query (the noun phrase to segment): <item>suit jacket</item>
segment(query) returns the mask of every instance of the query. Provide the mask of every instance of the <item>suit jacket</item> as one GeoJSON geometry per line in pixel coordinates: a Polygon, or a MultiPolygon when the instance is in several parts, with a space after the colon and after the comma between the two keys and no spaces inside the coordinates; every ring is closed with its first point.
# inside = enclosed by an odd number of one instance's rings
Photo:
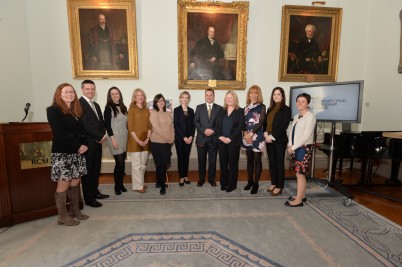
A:
{"type": "Polygon", "coordinates": [[[194,136],[195,131],[194,118],[194,111],[192,108],[188,107],[188,119],[186,120],[182,106],[179,106],[174,109],[174,121],[175,139],[177,140],[181,140],[181,141],[186,137],[194,136]]]}
{"type": "MultiPolygon", "coordinates": [[[[291,119],[291,111],[289,107],[285,105],[278,110],[273,119],[272,126],[272,135],[276,140],[273,142],[278,143],[287,143],[288,139],[286,131],[289,125],[289,123],[291,119]]],[[[265,121],[264,131],[267,131],[267,125],[268,121],[266,118],[265,121]]],[[[267,116],[269,115],[270,109],[268,108],[267,112],[267,116]]]]}
{"type": "MultiPolygon", "coordinates": [[[[236,109],[231,112],[230,116],[232,123],[231,132],[230,136],[224,136],[232,140],[230,144],[237,145],[241,145],[242,141],[242,131],[244,127],[245,118],[244,117],[244,110],[241,108],[236,109]]],[[[223,136],[222,129],[223,120],[226,115],[227,117],[227,111],[222,108],[219,112],[219,113],[216,120],[216,133],[217,137],[223,136]]]]}
{"type": "Polygon", "coordinates": [[[212,129],[216,134],[216,118],[219,112],[222,108],[222,107],[214,103],[212,107],[210,118],[208,118],[208,112],[206,103],[204,103],[197,106],[194,118],[194,123],[197,130],[196,143],[196,144],[201,146],[205,144],[207,142],[217,142],[217,138],[215,134],[211,136],[205,136],[204,133],[205,129],[209,128],[212,129]]]}
{"type": "Polygon", "coordinates": [[[217,59],[223,58],[224,54],[219,43],[215,40],[214,44],[212,45],[208,37],[209,36],[206,36],[198,41],[196,45],[192,50],[190,53],[190,63],[195,63],[203,65],[207,65],[208,63],[207,62],[210,58],[214,57],[217,59]]]}
{"type": "Polygon", "coordinates": [[[89,146],[95,142],[99,142],[104,136],[106,132],[103,119],[102,113],[99,105],[95,102],[93,102],[98,115],[97,117],[95,113],[91,106],[85,98],[81,97],[79,100],[84,111],[82,118],[83,125],[85,130],[89,146]]]}

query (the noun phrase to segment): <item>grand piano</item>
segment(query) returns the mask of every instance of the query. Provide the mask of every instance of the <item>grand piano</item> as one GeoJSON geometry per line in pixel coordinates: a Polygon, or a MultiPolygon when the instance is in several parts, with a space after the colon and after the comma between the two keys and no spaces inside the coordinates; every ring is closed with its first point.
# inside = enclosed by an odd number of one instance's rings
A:
{"type": "MultiPolygon", "coordinates": [[[[390,178],[385,182],[388,184],[399,184],[402,182],[398,179],[398,175],[402,158],[402,132],[361,131],[363,132],[343,132],[334,136],[334,148],[333,155],[334,159],[332,162],[332,175],[331,180],[334,179],[338,159],[340,160],[339,167],[339,176],[341,176],[343,159],[347,158],[351,158],[351,169],[353,168],[353,159],[361,159],[361,179],[360,183],[365,184],[371,184],[373,176],[373,164],[375,160],[384,159],[392,159],[391,173],[390,178]]],[[[329,133],[325,133],[324,137],[323,148],[318,148],[328,155],[329,155],[329,151],[326,147],[330,144],[331,136],[329,133]]]]}

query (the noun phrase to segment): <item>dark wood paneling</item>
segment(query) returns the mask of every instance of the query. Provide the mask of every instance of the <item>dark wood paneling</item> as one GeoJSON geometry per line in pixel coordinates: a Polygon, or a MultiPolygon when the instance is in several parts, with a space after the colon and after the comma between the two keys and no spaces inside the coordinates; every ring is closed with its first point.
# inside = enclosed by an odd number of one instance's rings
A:
{"type": "Polygon", "coordinates": [[[50,179],[50,175],[51,167],[47,167],[28,169],[21,169],[20,160],[19,147],[20,143],[43,142],[52,140],[52,134],[48,123],[23,123],[19,124],[0,124],[0,147],[1,151],[0,158],[1,165],[0,190],[1,194],[0,201],[0,225],[10,225],[10,218],[12,224],[44,217],[57,214],[54,201],[55,184],[50,179]]]}

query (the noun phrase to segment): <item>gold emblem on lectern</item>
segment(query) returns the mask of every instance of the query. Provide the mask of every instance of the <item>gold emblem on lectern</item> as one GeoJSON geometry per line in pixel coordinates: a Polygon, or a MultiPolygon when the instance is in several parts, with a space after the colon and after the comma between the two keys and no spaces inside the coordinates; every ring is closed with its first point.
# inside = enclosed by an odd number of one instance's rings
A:
{"type": "Polygon", "coordinates": [[[47,167],[51,166],[51,152],[52,144],[51,140],[46,142],[20,143],[19,146],[21,169],[29,169],[36,168],[47,167]]]}

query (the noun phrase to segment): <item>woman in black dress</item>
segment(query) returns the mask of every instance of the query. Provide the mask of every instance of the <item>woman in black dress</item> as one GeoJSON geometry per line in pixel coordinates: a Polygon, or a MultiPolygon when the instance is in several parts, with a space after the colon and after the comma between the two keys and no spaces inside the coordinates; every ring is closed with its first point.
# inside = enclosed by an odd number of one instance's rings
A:
{"type": "Polygon", "coordinates": [[[88,149],[81,118],[83,112],[75,91],[73,87],[67,83],[63,83],[57,87],[54,96],[52,105],[47,108],[47,117],[53,134],[53,138],[51,159],[52,165],[51,178],[57,185],[55,196],[56,205],[58,212],[58,223],[70,226],[78,225],[79,221],[74,220],[74,216],[81,220],[89,219],[89,216],[82,214],[79,209],[80,187],[80,178],[87,173],[86,162],[83,155],[88,149]],[[66,202],[67,191],[70,191],[70,215],[67,213],[66,202]]]}

